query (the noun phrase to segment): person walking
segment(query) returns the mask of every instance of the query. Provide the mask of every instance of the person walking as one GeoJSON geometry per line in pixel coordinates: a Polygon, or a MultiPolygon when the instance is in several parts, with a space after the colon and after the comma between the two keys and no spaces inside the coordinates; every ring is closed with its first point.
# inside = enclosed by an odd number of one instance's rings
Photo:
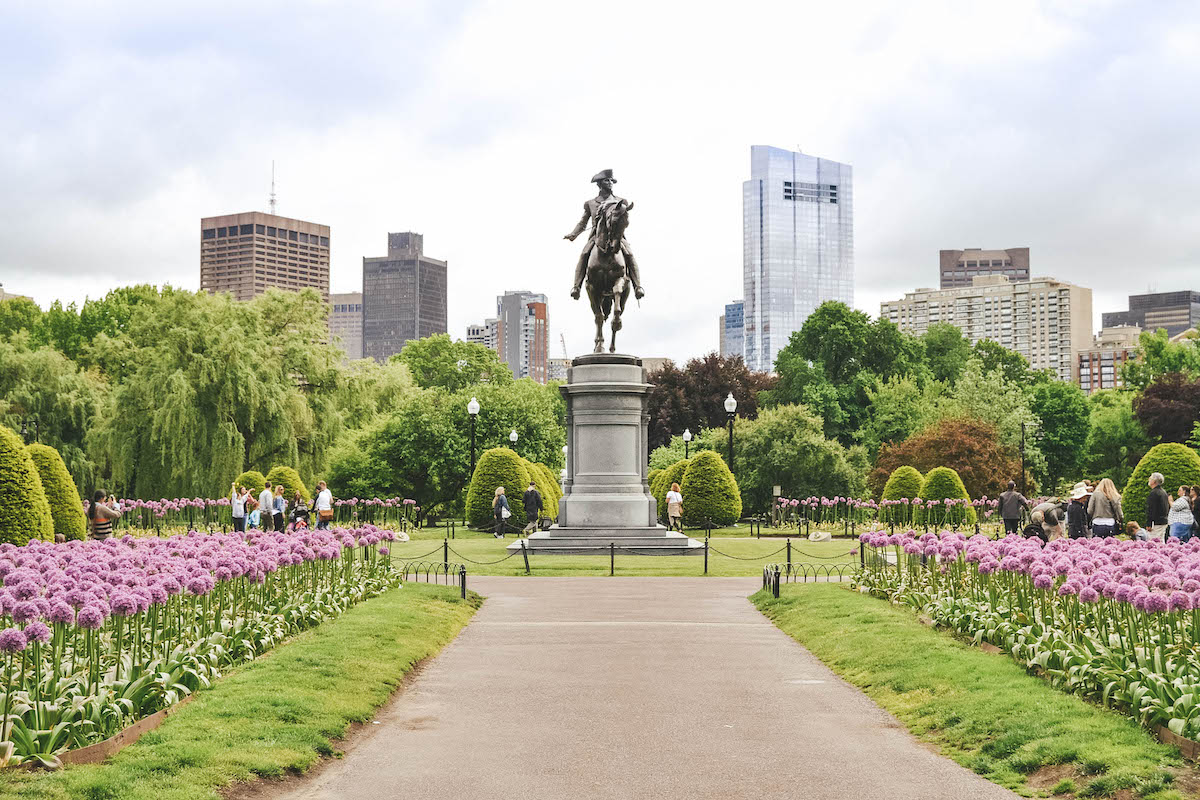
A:
{"type": "Polygon", "coordinates": [[[1147,499],[1146,510],[1146,530],[1149,538],[1165,541],[1168,528],[1168,519],[1171,503],[1169,496],[1162,488],[1164,477],[1161,473],[1155,472],[1149,477],[1148,482],[1150,489],[1147,499]]]}
{"type": "Polygon", "coordinates": [[[1191,507],[1189,486],[1180,486],[1177,497],[1172,504],[1168,513],[1168,535],[1186,543],[1191,538],[1192,530],[1195,520],[1191,507]]]}
{"type": "Polygon", "coordinates": [[[284,531],[286,526],[286,515],[287,503],[284,493],[284,488],[282,484],[278,484],[275,488],[271,509],[272,518],[275,531],[280,532],[284,531]]]}
{"type": "Polygon", "coordinates": [[[683,500],[679,483],[672,483],[670,489],[666,495],[667,511],[670,529],[682,532],[682,508],[683,500]]]}
{"type": "Polygon", "coordinates": [[[1088,488],[1085,484],[1076,486],[1071,493],[1067,512],[1068,532],[1071,539],[1089,538],[1089,525],[1088,504],[1090,500],[1088,488]]]}
{"type": "Polygon", "coordinates": [[[527,524],[525,528],[525,532],[536,531],[543,508],[543,499],[534,482],[530,481],[529,485],[523,496],[523,505],[527,520],[527,524]]]}
{"type": "Polygon", "coordinates": [[[317,513],[317,529],[322,530],[328,530],[333,520],[334,513],[332,504],[333,500],[331,491],[327,487],[326,482],[322,480],[318,484],[318,492],[315,504],[315,509],[317,513]]]}
{"type": "Polygon", "coordinates": [[[1108,538],[1116,536],[1124,526],[1124,520],[1120,494],[1117,491],[1111,479],[1105,477],[1097,485],[1088,502],[1087,509],[1092,518],[1092,526],[1093,536],[1099,538],[1108,538]]]}
{"type": "Polygon", "coordinates": [[[1016,491],[1015,481],[1009,480],[1008,489],[999,496],[999,510],[1003,521],[1006,534],[1015,534],[1019,532],[1021,519],[1024,511],[1029,510],[1030,502],[1022,494],[1016,491]]]}
{"type": "Polygon", "coordinates": [[[511,515],[511,511],[505,494],[505,490],[503,486],[498,486],[495,491],[492,505],[495,523],[494,532],[494,538],[503,538],[507,525],[507,520],[511,515]]]}
{"type": "Polygon", "coordinates": [[[264,530],[268,530],[274,526],[273,519],[273,509],[274,493],[269,482],[258,495],[258,503],[262,521],[262,526],[264,530]]]}
{"type": "Polygon", "coordinates": [[[234,532],[245,532],[246,528],[246,505],[249,498],[249,490],[243,487],[238,487],[235,482],[231,484],[231,491],[230,502],[232,523],[234,532]]]}
{"type": "Polygon", "coordinates": [[[99,540],[107,539],[111,536],[113,528],[113,521],[121,517],[121,512],[117,510],[115,502],[106,503],[108,496],[104,490],[98,490],[94,493],[92,503],[88,510],[89,532],[91,538],[99,540]]]}

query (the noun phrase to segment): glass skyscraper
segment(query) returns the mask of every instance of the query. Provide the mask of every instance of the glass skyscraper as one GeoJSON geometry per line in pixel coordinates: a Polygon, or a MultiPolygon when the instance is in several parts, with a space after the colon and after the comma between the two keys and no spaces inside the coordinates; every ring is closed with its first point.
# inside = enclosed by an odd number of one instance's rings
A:
{"type": "Polygon", "coordinates": [[[751,179],[743,183],[744,295],[744,344],[746,364],[752,369],[771,371],[779,351],[787,344],[790,336],[820,304],[831,299],[853,306],[854,288],[852,167],[842,163],[769,146],[751,146],[751,179]]]}

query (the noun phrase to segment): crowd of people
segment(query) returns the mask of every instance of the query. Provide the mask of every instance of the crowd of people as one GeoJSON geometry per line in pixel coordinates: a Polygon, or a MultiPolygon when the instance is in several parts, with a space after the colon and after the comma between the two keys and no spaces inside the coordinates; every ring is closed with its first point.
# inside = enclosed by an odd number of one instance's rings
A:
{"type": "Polygon", "coordinates": [[[333,497],[324,480],[317,484],[318,492],[311,510],[300,491],[294,491],[290,501],[286,498],[284,485],[265,486],[257,498],[253,498],[248,487],[231,484],[230,503],[232,523],[235,531],[243,532],[249,528],[280,532],[310,528],[312,513],[316,513],[316,529],[328,529],[333,519],[333,497]]]}
{"type": "Polygon", "coordinates": [[[1072,538],[1113,537],[1123,532],[1139,540],[1176,538],[1183,542],[1200,533],[1196,505],[1200,497],[1200,487],[1183,485],[1172,495],[1163,488],[1164,476],[1155,472],[1148,480],[1150,490],[1145,511],[1146,528],[1133,520],[1126,521],[1120,493],[1108,477],[1096,482],[1084,480],[1076,484],[1066,499],[1060,500],[1053,498],[1034,504],[1017,491],[1015,482],[1009,481],[1008,490],[999,496],[999,512],[1004,522],[1006,532],[1039,538],[1046,542],[1065,536],[1072,538]]]}

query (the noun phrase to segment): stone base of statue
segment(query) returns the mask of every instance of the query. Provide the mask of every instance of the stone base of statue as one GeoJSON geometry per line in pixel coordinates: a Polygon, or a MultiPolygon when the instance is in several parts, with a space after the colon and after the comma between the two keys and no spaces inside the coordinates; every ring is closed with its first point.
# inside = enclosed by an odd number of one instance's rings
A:
{"type": "Polygon", "coordinates": [[[532,553],[601,554],[614,544],[622,554],[682,555],[703,552],[702,543],[658,524],[657,504],[648,487],[647,400],[649,388],[640,358],[621,354],[589,354],[573,359],[566,385],[559,387],[567,403],[567,473],[557,524],[509,546],[509,551],[527,547],[532,553]]]}

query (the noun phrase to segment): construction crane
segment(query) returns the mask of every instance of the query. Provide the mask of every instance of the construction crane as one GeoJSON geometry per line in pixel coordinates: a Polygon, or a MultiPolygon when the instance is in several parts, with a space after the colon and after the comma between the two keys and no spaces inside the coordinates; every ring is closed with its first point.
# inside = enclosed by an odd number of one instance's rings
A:
{"type": "Polygon", "coordinates": [[[564,360],[570,361],[567,351],[567,348],[565,342],[565,336],[560,331],[560,340],[562,348],[563,356],[564,360]]]}

